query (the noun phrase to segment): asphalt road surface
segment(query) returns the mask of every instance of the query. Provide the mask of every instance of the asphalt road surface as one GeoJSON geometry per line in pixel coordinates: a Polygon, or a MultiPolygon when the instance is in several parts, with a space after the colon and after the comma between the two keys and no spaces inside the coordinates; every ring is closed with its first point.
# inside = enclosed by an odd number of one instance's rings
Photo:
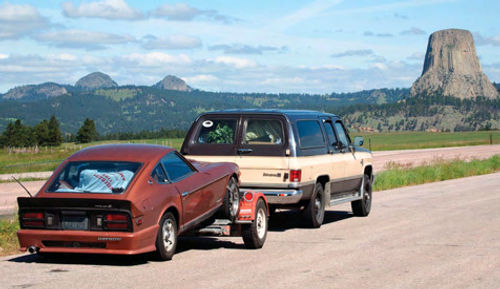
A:
{"type": "Polygon", "coordinates": [[[344,205],[331,208],[326,213],[324,225],[319,229],[303,228],[297,214],[289,212],[279,212],[271,221],[266,244],[259,250],[245,250],[241,238],[195,238],[181,239],[178,250],[172,262],[154,262],[149,254],[131,257],[100,255],[64,255],[48,258],[31,255],[20,255],[0,258],[0,288],[192,288],[418,288],[500,288],[500,173],[492,174],[385,191],[376,192],[371,214],[365,218],[353,217],[349,206],[344,205]]]}

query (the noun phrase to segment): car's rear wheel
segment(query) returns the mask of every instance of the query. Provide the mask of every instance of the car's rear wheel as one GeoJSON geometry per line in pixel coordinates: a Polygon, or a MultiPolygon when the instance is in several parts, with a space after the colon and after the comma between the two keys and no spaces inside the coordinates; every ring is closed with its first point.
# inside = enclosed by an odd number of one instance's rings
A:
{"type": "Polygon", "coordinates": [[[236,178],[231,177],[226,187],[226,192],[224,198],[222,210],[223,217],[233,221],[237,218],[240,200],[240,196],[238,184],[236,178]]]}
{"type": "Polygon", "coordinates": [[[177,222],[174,216],[171,212],[166,212],[163,216],[160,222],[160,226],[158,231],[156,243],[157,253],[158,258],[164,261],[171,260],[175,252],[177,244],[177,222]]]}
{"type": "Polygon", "coordinates": [[[262,247],[266,240],[268,227],[267,208],[264,201],[260,198],[257,202],[255,214],[255,220],[250,225],[246,225],[243,229],[242,234],[243,240],[246,248],[251,249],[257,249],[262,247]]]}
{"type": "Polygon", "coordinates": [[[364,177],[361,187],[363,198],[360,200],[355,201],[351,202],[352,211],[355,216],[364,217],[369,215],[371,209],[372,193],[372,187],[369,176],[365,174],[364,177]]]}
{"type": "Polygon", "coordinates": [[[311,199],[306,206],[303,212],[303,215],[308,225],[314,228],[319,228],[322,224],[324,219],[325,203],[324,192],[322,183],[316,183],[311,199]]]}

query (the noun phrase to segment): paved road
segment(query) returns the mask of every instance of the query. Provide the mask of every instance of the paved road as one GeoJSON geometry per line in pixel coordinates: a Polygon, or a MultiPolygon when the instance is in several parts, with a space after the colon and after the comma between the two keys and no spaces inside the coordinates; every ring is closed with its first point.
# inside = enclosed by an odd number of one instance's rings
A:
{"type": "Polygon", "coordinates": [[[241,238],[205,239],[182,239],[179,250],[171,262],[151,262],[149,254],[137,257],[85,256],[72,255],[46,259],[32,255],[23,255],[0,258],[1,288],[136,288],[140,286],[149,288],[364,288],[500,288],[500,173],[493,174],[378,192],[374,195],[373,213],[367,218],[352,217],[349,206],[339,206],[327,211],[324,225],[319,229],[302,228],[298,218],[289,212],[280,212],[271,222],[271,230],[264,248],[260,250],[244,250],[241,238]]]}

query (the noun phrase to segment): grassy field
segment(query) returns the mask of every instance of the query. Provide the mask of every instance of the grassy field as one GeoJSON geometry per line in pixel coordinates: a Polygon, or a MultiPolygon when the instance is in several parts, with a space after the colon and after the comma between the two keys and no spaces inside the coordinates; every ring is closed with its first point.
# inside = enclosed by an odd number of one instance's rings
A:
{"type": "MultiPolygon", "coordinates": [[[[500,131],[487,132],[486,130],[479,132],[443,133],[419,132],[379,133],[353,134],[354,135],[362,135],[365,139],[365,143],[364,147],[370,148],[375,151],[385,150],[413,149],[472,145],[489,144],[490,140],[490,132],[493,144],[500,144],[500,131]]],[[[98,142],[82,145],[76,145],[72,143],[66,143],[58,147],[50,148],[40,148],[38,152],[10,152],[6,149],[0,150],[0,174],[47,171],[54,170],[58,164],[73,153],[85,147],[102,144],[111,143],[144,143],[168,145],[180,150],[183,139],[159,139],[120,141],[106,141],[98,142]]]]}
{"type": "Polygon", "coordinates": [[[183,139],[178,139],[157,139],[121,141],[105,141],[95,142],[88,144],[76,145],[72,143],[65,143],[58,147],[54,147],[50,148],[46,147],[39,148],[38,152],[29,151],[23,152],[9,152],[9,150],[5,148],[0,151],[0,174],[47,171],[52,171],[65,159],[75,152],[83,148],[96,145],[114,143],[144,143],[166,145],[179,149],[182,144],[183,139]]]}
{"type": "Polygon", "coordinates": [[[365,143],[364,147],[369,148],[371,141],[371,148],[373,151],[390,150],[417,149],[462,146],[488,144],[490,143],[490,133],[491,135],[493,144],[500,144],[500,131],[480,131],[476,132],[435,133],[429,132],[407,132],[385,133],[355,133],[352,135],[356,136],[360,135],[364,137],[365,143]]]}
{"type": "Polygon", "coordinates": [[[19,247],[16,233],[19,228],[19,223],[16,217],[12,217],[8,218],[0,219],[0,256],[10,255],[18,252],[19,247]]]}
{"type": "Polygon", "coordinates": [[[488,159],[482,160],[474,160],[467,162],[458,160],[450,161],[441,161],[429,166],[421,166],[413,168],[406,168],[395,166],[387,170],[377,174],[373,189],[378,191],[412,185],[415,185],[445,180],[492,173],[500,171],[500,156],[496,155],[488,159]]]}

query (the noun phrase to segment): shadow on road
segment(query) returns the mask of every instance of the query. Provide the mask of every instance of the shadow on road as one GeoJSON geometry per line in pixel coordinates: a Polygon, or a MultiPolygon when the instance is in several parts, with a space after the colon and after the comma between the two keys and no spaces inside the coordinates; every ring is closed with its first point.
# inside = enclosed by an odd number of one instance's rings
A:
{"type": "Polygon", "coordinates": [[[94,254],[83,254],[57,253],[52,253],[48,254],[36,254],[24,255],[8,260],[9,262],[28,263],[57,264],[68,264],[91,265],[125,266],[134,266],[148,263],[148,261],[154,260],[154,256],[151,254],[144,254],[132,256],[122,255],[94,254]]]}
{"type": "MultiPolygon", "coordinates": [[[[310,226],[306,223],[302,217],[301,212],[297,210],[286,210],[284,211],[278,211],[272,215],[269,221],[269,231],[282,232],[291,229],[301,228],[306,229],[310,229],[310,226]]],[[[350,218],[354,216],[351,212],[343,211],[334,211],[326,210],[324,218],[323,225],[343,220],[350,218]]]]}

